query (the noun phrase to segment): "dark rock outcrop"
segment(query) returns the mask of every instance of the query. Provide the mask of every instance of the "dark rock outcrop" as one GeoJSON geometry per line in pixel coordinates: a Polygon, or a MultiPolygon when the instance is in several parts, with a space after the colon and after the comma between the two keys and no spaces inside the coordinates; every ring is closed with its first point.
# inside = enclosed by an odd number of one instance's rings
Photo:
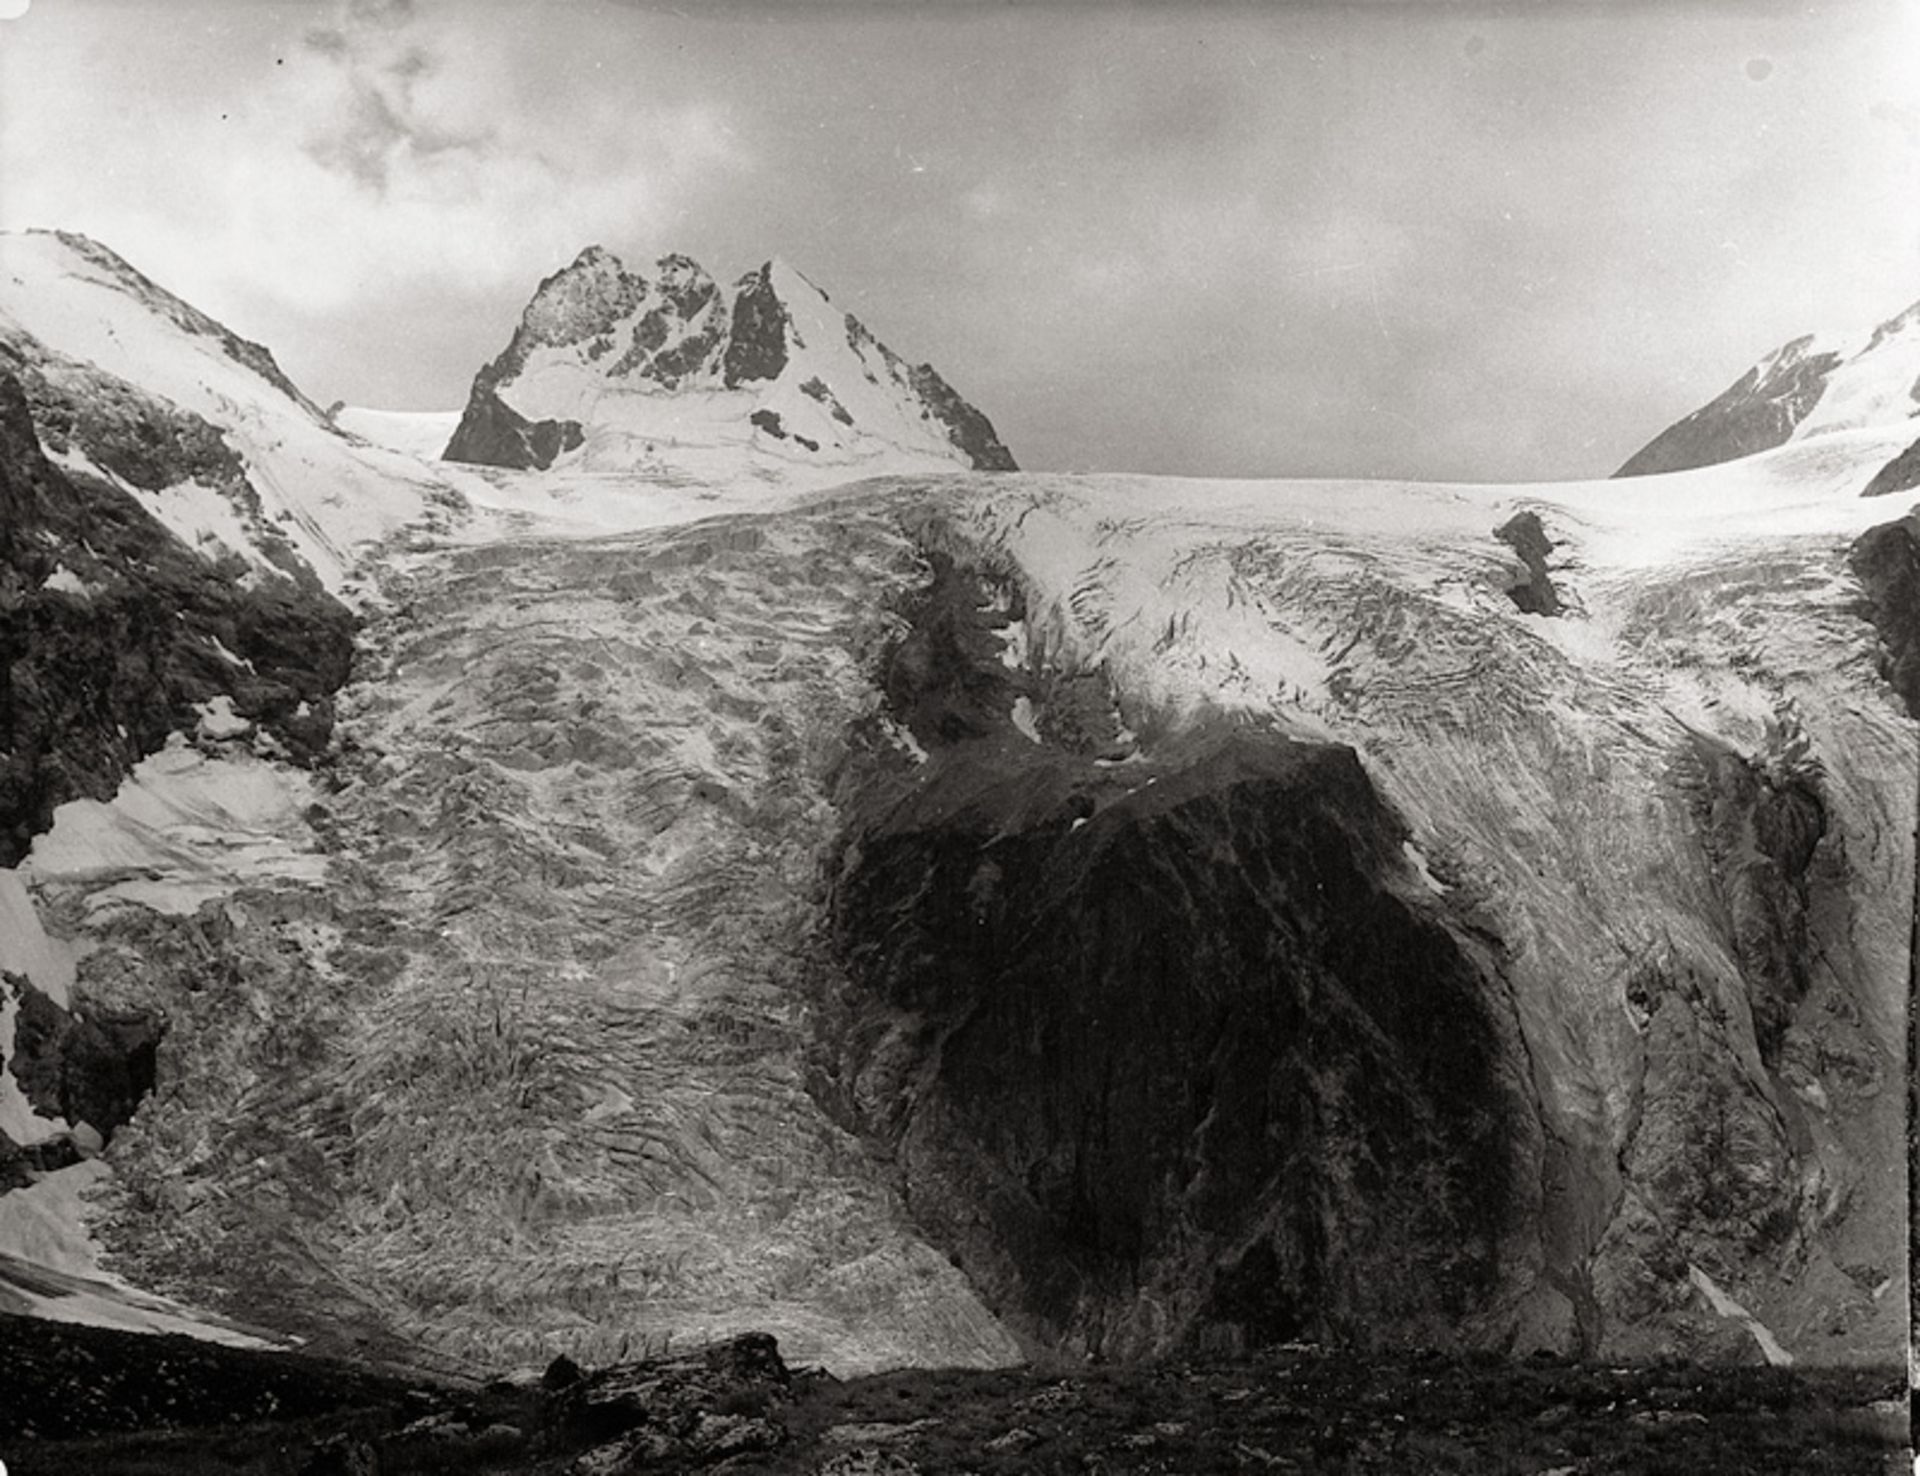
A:
{"type": "Polygon", "coordinates": [[[936,559],[936,579],[880,677],[890,710],[931,756],[907,772],[877,746],[851,764],[838,789],[847,834],[830,902],[833,949],[850,983],[826,1013],[821,1097],[892,1157],[913,1214],[1010,1322],[1038,1344],[1125,1356],[1184,1343],[1256,1345],[1309,1335],[1442,1343],[1458,1338],[1495,1295],[1530,1109],[1495,981],[1435,914],[1410,902],[1401,824],[1383,805],[1351,749],[1229,729],[1123,765],[1016,735],[1003,706],[1023,679],[997,662],[984,590],[936,559]]]}
{"type": "Polygon", "coordinates": [[[321,588],[317,577],[293,549],[284,532],[266,517],[241,457],[229,446],[220,427],[95,366],[62,355],[24,332],[0,327],[0,370],[18,378],[40,443],[51,454],[77,453],[132,488],[152,493],[190,481],[217,492],[233,510],[254,548],[277,572],[314,591],[321,588]]]}
{"type": "Polygon", "coordinates": [[[1494,530],[1494,536],[1514,550],[1526,571],[1526,577],[1513,582],[1506,591],[1516,607],[1524,613],[1557,616],[1563,609],[1561,598],[1549,574],[1546,560],[1554,545],[1547,535],[1537,513],[1523,510],[1494,530]]]}
{"type": "MultiPolygon", "coordinates": [[[[1912,379],[1910,345],[1920,328],[1920,302],[1878,325],[1863,346],[1817,350],[1814,336],[1799,337],[1767,356],[1712,401],[1670,427],[1632,457],[1614,475],[1631,476],[1677,471],[1729,461],[1777,447],[1798,435],[1818,434],[1850,426],[1906,424],[1920,411],[1920,384],[1912,379]],[[1845,378],[1844,402],[1827,415],[1819,410],[1832,385],[1845,378]]],[[[1882,470],[1868,490],[1879,493],[1903,490],[1920,480],[1920,452],[1912,448],[1882,470]]]]}
{"type": "Polygon", "coordinates": [[[1729,923],[1733,953],[1747,988],[1757,1044],[1764,1062],[1775,1065],[1783,1034],[1808,989],[1811,963],[1809,941],[1810,869],[1827,824],[1817,771],[1791,757],[1791,736],[1769,763],[1753,760],[1710,738],[1695,736],[1692,759],[1696,769],[1690,787],[1713,878],[1729,923]]]}
{"type": "Polygon", "coordinates": [[[1869,529],[1856,540],[1849,552],[1849,566],[1864,590],[1860,614],[1879,631],[1882,676],[1901,699],[1910,715],[1920,719],[1920,515],[1910,515],[1869,529]]]}
{"type": "Polygon", "coordinates": [[[1784,444],[1822,395],[1829,375],[1841,361],[1838,354],[1808,352],[1814,340],[1810,334],[1787,345],[1762,365],[1756,365],[1715,399],[1670,427],[1622,465],[1615,475],[1625,477],[1677,471],[1729,461],[1784,444]]]}
{"type": "Polygon", "coordinates": [[[1881,496],[1908,490],[1920,485],[1920,439],[1916,441],[1882,467],[1863,490],[1862,496],[1881,496]]]}
{"type": "MultiPolygon", "coordinates": [[[[1875,626],[1880,636],[1882,675],[1913,719],[1920,720],[1920,513],[1911,512],[1905,517],[1870,529],[1856,540],[1849,553],[1849,566],[1864,590],[1861,614],[1875,626]]],[[[1920,1136],[1910,1126],[1920,1120],[1920,1072],[1913,1069],[1920,1057],[1920,868],[1917,864],[1908,957],[1906,1054],[1909,1065],[1906,1082],[1908,1137],[1908,1266],[1920,1265],[1920,1136]]],[[[1910,1328],[1920,1336],[1920,1293],[1910,1292],[1910,1328]]],[[[1920,835],[1920,817],[1916,817],[1915,835],[1920,835]]]]}
{"type": "Polygon", "coordinates": [[[23,1093],[41,1115],[64,1117],[71,1125],[89,1124],[107,1142],[131,1117],[154,1086],[159,1046],[167,1024],[153,1012],[141,1010],[88,1009],[80,1013],[69,1011],[24,979],[7,975],[6,985],[18,998],[14,1046],[7,1062],[23,1093]]]}
{"type": "Polygon", "coordinates": [[[772,262],[738,282],[732,310],[732,328],[723,360],[724,385],[731,390],[752,381],[773,380],[787,365],[789,316],[772,282],[772,262]]]}
{"type": "Polygon", "coordinates": [[[953,444],[967,455],[974,469],[985,471],[1014,471],[1018,469],[1008,448],[1002,443],[987,416],[961,397],[929,364],[921,364],[909,370],[911,382],[934,418],[941,423],[953,444]]]}
{"type": "Polygon", "coordinates": [[[584,433],[579,423],[569,420],[530,421],[503,402],[496,389],[497,378],[491,366],[476,378],[466,410],[441,458],[445,460],[518,469],[547,469],[560,454],[583,445],[584,433]]]}
{"type": "Polygon", "coordinates": [[[596,1369],[551,1391],[546,1419],[565,1447],[593,1446],[572,1468],[596,1476],[666,1467],[697,1467],[780,1445],[786,1438],[785,1428],[766,1415],[793,1398],[793,1380],[779,1354],[775,1338],[763,1333],[750,1333],[688,1354],[596,1369]]]}
{"type": "Polygon", "coordinates": [[[353,617],[315,585],[288,580],[241,583],[235,569],[191,551],[126,493],[93,479],[61,474],[44,457],[23,387],[14,376],[0,372],[0,865],[16,862],[60,802],[77,797],[109,798],[133,764],[162,745],[169,733],[193,728],[196,705],[222,694],[298,761],[312,762],[323,754],[332,731],[332,695],[347,678],[352,650],[353,617]],[[72,578],[48,581],[62,569],[72,578]]]}

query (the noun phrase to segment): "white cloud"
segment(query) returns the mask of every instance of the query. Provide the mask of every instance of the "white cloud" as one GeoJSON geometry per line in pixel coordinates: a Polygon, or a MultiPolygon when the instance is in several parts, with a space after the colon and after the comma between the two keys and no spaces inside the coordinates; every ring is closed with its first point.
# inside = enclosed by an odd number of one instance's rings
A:
{"type": "MultiPolygon", "coordinates": [[[[707,105],[611,101],[607,89],[548,89],[536,107],[512,102],[526,87],[528,31],[462,23],[458,12],[394,0],[352,0],[316,26],[312,8],[284,11],[269,48],[231,58],[232,100],[154,96],[136,127],[112,95],[135,84],[137,69],[123,57],[110,63],[118,78],[99,72],[115,18],[111,9],[82,8],[66,26],[37,35],[30,59],[5,71],[8,127],[0,137],[1,223],[83,229],[127,253],[142,269],[218,314],[252,298],[310,314],[341,308],[370,292],[430,282],[438,295],[527,287],[593,237],[620,238],[640,222],[691,209],[704,190],[751,167],[725,116],[707,105]]],[[[152,35],[142,45],[191,47],[152,35]]]]}

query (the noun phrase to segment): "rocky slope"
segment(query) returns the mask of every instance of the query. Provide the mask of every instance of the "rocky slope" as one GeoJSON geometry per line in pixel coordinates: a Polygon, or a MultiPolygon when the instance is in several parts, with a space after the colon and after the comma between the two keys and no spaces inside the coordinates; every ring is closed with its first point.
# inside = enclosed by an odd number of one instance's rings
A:
{"type": "Polygon", "coordinates": [[[773,1340],[756,1335],[598,1369],[557,1358],[541,1375],[467,1385],[310,1359],[0,1320],[15,1400],[0,1406],[0,1439],[19,1473],[299,1472],[452,1470],[546,1476],[625,1472],[754,1471],[799,1476],[958,1476],[961,1472],[1327,1470],[1366,1473],[1587,1470],[1625,1473],[1673,1469],[1706,1476],[1883,1474],[1898,1458],[1907,1424],[1897,1376],[1871,1371],[1612,1367],[1555,1360],[1454,1359],[1431,1353],[1380,1358],[1295,1345],[1235,1359],[1199,1358],[1074,1371],[908,1371],[844,1381],[785,1361],[773,1340]]]}
{"type": "MultiPolygon", "coordinates": [[[[332,727],[331,695],[347,677],[353,618],[289,558],[293,572],[247,580],[234,577],[248,565],[225,548],[210,559],[185,545],[132,496],[104,478],[60,473],[42,454],[28,393],[12,375],[0,375],[0,646],[0,726],[7,738],[0,764],[0,865],[18,862],[32,837],[48,828],[55,805],[82,796],[109,800],[136,761],[159,748],[170,732],[192,732],[214,699],[297,761],[310,762],[325,750],[332,727]]],[[[139,466],[92,442],[135,477],[173,457],[203,457],[217,475],[238,477],[217,436],[197,422],[161,423],[158,435],[152,422],[136,420],[129,441],[145,445],[147,460],[139,466]]],[[[85,434],[46,417],[69,438],[85,434]]],[[[284,556],[282,544],[253,544],[284,556]]]]}
{"type": "Polygon", "coordinates": [[[930,365],[911,366],[878,341],[857,320],[832,308],[825,293],[780,261],[769,262],[725,291],[695,262],[679,254],[661,258],[650,277],[630,272],[610,252],[593,246],[539,285],[505,351],[476,376],[468,406],[444,454],[450,460],[544,470],[559,460],[602,471],[673,462],[688,449],[723,447],[765,463],[769,475],[807,478],[825,466],[838,479],[880,470],[933,469],[945,464],[1009,471],[1015,464],[984,415],[960,397],[930,365]]]}
{"type": "MultiPolygon", "coordinates": [[[[1740,458],[1802,438],[1843,430],[1906,424],[1920,432],[1920,428],[1920,302],[1855,341],[1812,334],[1793,340],[1755,365],[1716,398],[1666,430],[1626,462],[1615,475],[1627,477],[1687,469],[1740,458]]],[[[1920,439],[1889,462],[1868,488],[1874,494],[1904,490],[1920,483],[1920,439]]]]}

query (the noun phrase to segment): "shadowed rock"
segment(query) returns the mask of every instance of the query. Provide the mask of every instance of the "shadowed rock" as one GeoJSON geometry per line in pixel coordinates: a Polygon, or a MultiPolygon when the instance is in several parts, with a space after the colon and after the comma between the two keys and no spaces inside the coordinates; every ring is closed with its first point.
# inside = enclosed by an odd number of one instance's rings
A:
{"type": "Polygon", "coordinates": [[[43,455],[24,389],[15,377],[0,373],[0,865],[17,862],[33,835],[48,827],[54,805],[81,796],[108,800],[138,759],[160,748],[171,731],[192,731],[196,705],[223,694],[232,696],[236,712],[269,732],[297,761],[312,762],[323,753],[332,730],[332,695],[347,678],[352,648],[353,617],[310,581],[241,581],[237,561],[210,560],[190,550],[129,495],[100,481],[61,473],[43,455]],[[62,568],[73,581],[51,579],[62,568]]]}
{"type": "Polygon", "coordinates": [[[854,988],[829,1020],[824,1095],[892,1157],[913,1213],[1010,1321],[1040,1343],[1124,1356],[1186,1343],[1253,1345],[1334,1333],[1382,1342],[1453,1339],[1495,1293],[1525,1101],[1494,984],[1437,919],[1408,905],[1396,884],[1404,835],[1349,748],[1228,730],[1124,767],[1027,741],[992,716],[1014,683],[983,636],[985,597],[937,559],[934,590],[884,669],[889,707],[933,754],[917,772],[891,779],[885,761],[853,765],[839,787],[847,838],[831,902],[833,942],[854,988]]]}
{"type": "Polygon", "coordinates": [[[1524,613],[1554,616],[1562,613],[1563,607],[1559,594],[1548,572],[1546,560],[1554,545],[1547,535],[1537,512],[1526,511],[1517,514],[1494,530],[1494,536],[1514,550],[1527,572],[1527,577],[1512,584],[1507,591],[1517,608],[1524,613]]]}

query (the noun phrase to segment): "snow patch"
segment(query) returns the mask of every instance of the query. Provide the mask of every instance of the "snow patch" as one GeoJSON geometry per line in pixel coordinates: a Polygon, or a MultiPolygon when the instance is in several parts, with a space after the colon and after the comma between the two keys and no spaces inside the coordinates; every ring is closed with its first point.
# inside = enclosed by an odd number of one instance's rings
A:
{"type": "Polygon", "coordinates": [[[239,737],[249,732],[254,727],[251,720],[235,712],[232,697],[222,693],[195,707],[200,716],[196,728],[196,735],[202,739],[217,740],[239,737]]]}
{"type": "Polygon", "coordinates": [[[90,584],[61,563],[43,582],[43,588],[88,599],[98,591],[98,587],[90,584]]]}
{"type": "Polygon", "coordinates": [[[1037,745],[1043,744],[1043,739],[1037,727],[1032,701],[1026,696],[1021,694],[1014,702],[1010,715],[1013,726],[1033,743],[1037,745]]]}
{"type": "Polygon", "coordinates": [[[100,1267],[101,1249],[88,1230],[88,1196],[112,1173],[105,1163],[94,1159],[43,1176],[35,1183],[0,1195],[0,1310],[60,1321],[153,1334],[182,1334],[239,1347],[270,1348],[276,1345],[165,1297],[137,1290],[100,1267]]]}
{"type": "Polygon", "coordinates": [[[68,1005],[76,973],[75,958],[69,946],[46,935],[19,871],[0,867],[0,970],[22,975],[64,1008],[68,1005]]]}
{"type": "Polygon", "coordinates": [[[1003,627],[1001,634],[1003,643],[1000,658],[1001,663],[1009,669],[1017,671],[1024,670],[1029,664],[1032,648],[1028,623],[1024,620],[1014,620],[1003,627]]]}
{"type": "Polygon", "coordinates": [[[79,799],[57,807],[52,828],[36,840],[22,869],[35,880],[88,884],[90,909],[115,901],[136,903],[170,914],[192,913],[205,901],[272,878],[318,883],[324,878],[325,858],[313,850],[302,812],[312,801],[312,780],[305,773],[237,751],[212,758],[193,750],[176,736],[166,749],[139,764],[110,802],[79,799]]]}
{"type": "Polygon", "coordinates": [[[1689,1279],[1718,1316],[1741,1323],[1759,1346],[1768,1364],[1776,1367],[1793,1365],[1793,1356],[1782,1347],[1772,1333],[1720,1287],[1700,1267],[1690,1264],[1688,1270],[1689,1279]]]}

